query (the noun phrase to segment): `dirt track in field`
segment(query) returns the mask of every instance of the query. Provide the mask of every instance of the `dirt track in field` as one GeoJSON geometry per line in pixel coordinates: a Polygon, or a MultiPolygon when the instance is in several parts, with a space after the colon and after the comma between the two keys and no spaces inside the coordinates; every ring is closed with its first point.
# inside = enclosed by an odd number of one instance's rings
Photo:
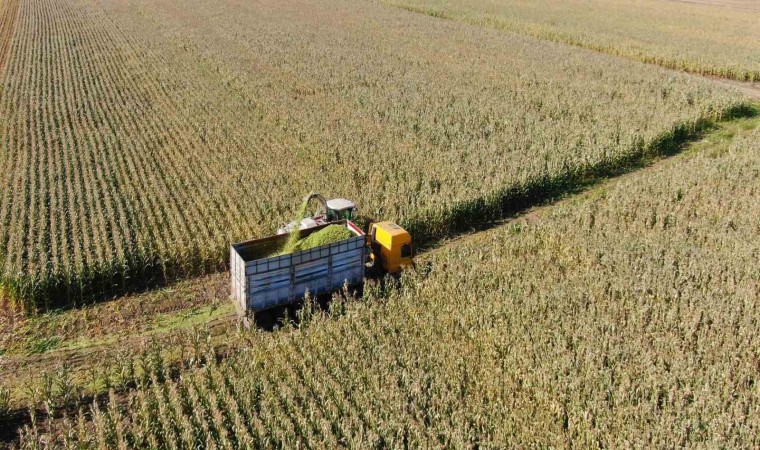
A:
{"type": "MultiPolygon", "coordinates": [[[[755,11],[760,11],[760,8],[756,8],[751,6],[748,6],[747,2],[736,2],[716,0],[712,1],[704,0],[663,0],[676,3],[684,3],[696,5],[717,7],[726,8],[755,11]]],[[[753,5],[750,2],[749,5],[753,5]]]]}
{"type": "Polygon", "coordinates": [[[695,76],[695,77],[703,79],[724,87],[736,89],[737,90],[746,96],[755,100],[760,100],[760,83],[756,82],[743,82],[715,77],[695,76]]]}

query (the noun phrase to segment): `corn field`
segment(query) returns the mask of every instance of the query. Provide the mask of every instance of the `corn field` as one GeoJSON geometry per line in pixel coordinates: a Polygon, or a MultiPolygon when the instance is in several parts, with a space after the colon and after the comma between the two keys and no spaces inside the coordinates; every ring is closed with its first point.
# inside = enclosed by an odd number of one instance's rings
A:
{"type": "Polygon", "coordinates": [[[760,170],[760,128],[740,134],[730,146],[682,155],[651,169],[557,206],[541,220],[513,223],[431,255],[429,271],[405,274],[395,289],[369,285],[362,300],[335,301],[328,314],[303,309],[299,329],[288,326],[274,334],[251,332],[249,346],[234,357],[185,372],[181,377],[165,381],[161,368],[124,397],[113,392],[86,411],[58,420],[49,432],[26,428],[20,448],[200,448],[470,447],[495,448],[528,447],[757,447],[760,394],[758,376],[760,274],[757,267],[760,170]]]}
{"type": "Polygon", "coordinates": [[[15,0],[11,1],[4,1],[2,5],[0,5],[0,75],[2,75],[4,67],[10,47],[14,30],[15,22],[15,17],[17,14],[19,2],[15,0]]]}
{"type": "Polygon", "coordinates": [[[682,1],[666,2],[654,0],[572,0],[568,1],[546,0],[526,2],[511,0],[461,2],[450,0],[382,0],[385,4],[442,18],[451,19],[582,47],[676,70],[737,80],[760,81],[760,50],[756,44],[760,39],[760,6],[753,0],[730,1],[682,1]]]}
{"type": "Polygon", "coordinates": [[[420,235],[445,235],[452,226],[470,227],[496,214],[492,206],[515,192],[580,176],[590,170],[619,164],[631,155],[657,151],[662,138],[680,139],[718,117],[742,111],[739,95],[697,81],[579,49],[440,20],[367,2],[264,1],[259,3],[178,1],[101,2],[96,0],[33,0],[1,4],[0,49],[8,47],[0,96],[0,280],[5,296],[30,309],[83,303],[166,280],[224,269],[229,242],[263,236],[289,218],[304,192],[315,191],[356,200],[363,216],[398,220],[420,235]]]}

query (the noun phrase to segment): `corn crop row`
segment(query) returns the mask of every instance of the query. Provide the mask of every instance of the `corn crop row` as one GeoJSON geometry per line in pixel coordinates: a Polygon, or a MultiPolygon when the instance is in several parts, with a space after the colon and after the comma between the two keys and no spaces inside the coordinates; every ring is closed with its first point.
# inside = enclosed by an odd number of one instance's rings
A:
{"type": "Polygon", "coordinates": [[[16,0],[9,0],[0,5],[0,76],[2,76],[4,68],[12,41],[18,10],[19,2],[16,0]]]}

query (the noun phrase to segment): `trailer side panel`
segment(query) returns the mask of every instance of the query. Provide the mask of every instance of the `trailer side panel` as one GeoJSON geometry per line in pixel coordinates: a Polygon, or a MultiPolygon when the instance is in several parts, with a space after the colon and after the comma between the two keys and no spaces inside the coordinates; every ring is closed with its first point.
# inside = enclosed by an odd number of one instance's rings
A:
{"type": "MultiPolygon", "coordinates": [[[[245,261],[243,256],[257,246],[259,241],[254,241],[233,245],[231,252],[231,269],[233,281],[233,298],[246,310],[259,311],[279,306],[302,299],[308,293],[315,296],[340,290],[344,284],[355,286],[363,282],[366,257],[365,250],[365,235],[349,221],[344,223],[356,236],[338,242],[290,254],[245,261]]],[[[260,241],[265,243],[270,237],[260,241]]]]}

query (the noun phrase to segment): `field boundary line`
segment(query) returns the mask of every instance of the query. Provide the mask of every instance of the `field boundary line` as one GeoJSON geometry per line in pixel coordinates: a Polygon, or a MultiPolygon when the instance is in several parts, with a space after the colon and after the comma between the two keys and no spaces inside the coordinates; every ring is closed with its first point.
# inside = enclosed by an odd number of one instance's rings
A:
{"type": "Polygon", "coordinates": [[[501,32],[507,32],[551,42],[568,45],[667,69],[707,77],[713,77],[741,82],[751,82],[760,81],[760,70],[741,68],[721,67],[706,65],[698,61],[672,57],[660,57],[647,54],[643,52],[632,52],[610,45],[598,45],[593,43],[581,36],[576,36],[562,31],[544,30],[512,22],[507,18],[502,18],[492,15],[481,15],[473,17],[458,16],[439,8],[430,8],[401,4],[394,0],[378,0],[383,4],[389,7],[436,18],[474,26],[484,27],[501,32]]]}

